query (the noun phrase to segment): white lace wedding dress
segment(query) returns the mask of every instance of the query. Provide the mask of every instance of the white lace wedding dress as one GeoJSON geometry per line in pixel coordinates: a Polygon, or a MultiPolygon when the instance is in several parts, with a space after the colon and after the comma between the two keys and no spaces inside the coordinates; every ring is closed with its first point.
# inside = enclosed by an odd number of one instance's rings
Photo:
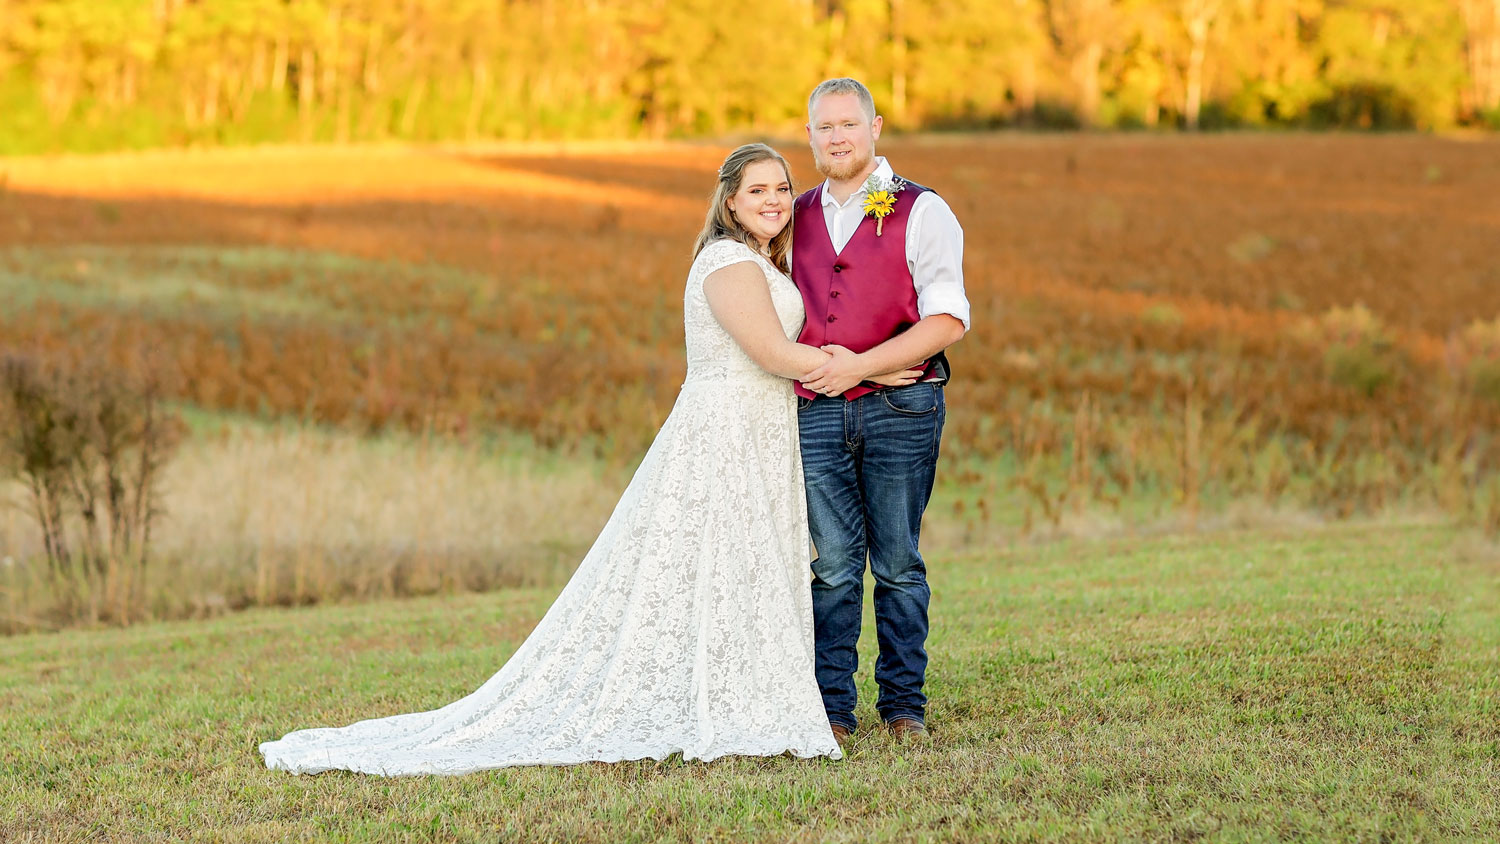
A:
{"type": "Polygon", "coordinates": [[[792,384],[755,366],[720,326],[708,308],[701,285],[709,272],[737,262],[753,261],[763,270],[786,336],[797,337],[804,318],[802,299],[790,280],[745,245],[726,240],[708,244],[692,265],[684,298],[688,375],[675,405],[601,534],[557,600],[512,658],[474,693],[440,709],[362,721],[346,727],[301,730],[259,746],[269,767],[304,774],[336,769],[382,775],[457,774],[498,767],[664,758],[676,752],[688,759],[710,760],[727,755],[842,756],[826,719],[814,672],[807,519],[792,384]]]}

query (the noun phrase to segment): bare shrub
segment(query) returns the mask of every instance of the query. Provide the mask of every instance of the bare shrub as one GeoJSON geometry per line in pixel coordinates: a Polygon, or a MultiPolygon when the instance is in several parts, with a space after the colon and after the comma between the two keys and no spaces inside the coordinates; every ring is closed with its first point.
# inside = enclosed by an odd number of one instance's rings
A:
{"type": "Polygon", "coordinates": [[[0,359],[0,472],[21,482],[27,492],[27,507],[42,535],[47,579],[60,599],[54,611],[69,620],[128,622],[143,615],[142,574],[149,563],[153,523],[159,514],[157,486],[163,467],[178,445],[185,429],[181,421],[162,405],[162,373],[143,367],[135,372],[108,369],[83,361],[62,362],[12,354],[0,359]]]}

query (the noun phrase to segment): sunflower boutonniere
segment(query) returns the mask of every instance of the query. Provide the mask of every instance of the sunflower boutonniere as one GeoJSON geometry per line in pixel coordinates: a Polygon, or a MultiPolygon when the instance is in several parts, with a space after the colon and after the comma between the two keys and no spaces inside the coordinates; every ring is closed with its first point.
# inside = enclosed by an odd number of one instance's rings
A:
{"type": "Polygon", "coordinates": [[[897,195],[905,185],[905,181],[898,177],[893,177],[888,182],[873,174],[865,182],[866,195],[863,208],[865,216],[873,216],[876,220],[876,231],[877,237],[882,235],[883,219],[893,211],[897,195]]]}

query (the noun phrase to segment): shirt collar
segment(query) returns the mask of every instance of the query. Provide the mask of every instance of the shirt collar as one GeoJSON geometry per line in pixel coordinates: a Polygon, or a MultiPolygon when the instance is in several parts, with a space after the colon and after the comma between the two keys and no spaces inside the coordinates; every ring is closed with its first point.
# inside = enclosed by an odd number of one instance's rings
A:
{"type": "MultiPolygon", "coordinates": [[[[877,166],[872,175],[883,181],[891,181],[894,177],[893,169],[884,156],[876,157],[877,166]]],[[[842,206],[833,198],[829,188],[829,183],[826,179],[821,188],[821,203],[826,206],[845,207],[848,203],[842,206]]],[[[866,192],[863,183],[850,197],[850,201],[866,192]]]]}

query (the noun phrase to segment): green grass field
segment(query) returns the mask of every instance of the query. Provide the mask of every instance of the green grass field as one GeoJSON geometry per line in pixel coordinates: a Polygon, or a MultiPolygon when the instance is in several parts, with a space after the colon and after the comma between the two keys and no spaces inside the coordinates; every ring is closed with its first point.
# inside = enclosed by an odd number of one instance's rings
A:
{"type": "MultiPolygon", "coordinates": [[[[1500,830],[1500,552],[1468,534],[1440,526],[1363,524],[1313,530],[1021,545],[989,552],[934,555],[930,741],[903,747],[865,726],[844,762],[738,758],[708,765],[677,760],[391,780],[336,774],[300,778],[263,769],[255,746],[290,729],[434,707],[467,693],[500,666],[538,620],[556,590],[538,589],[295,610],[255,610],[217,620],[0,638],[0,842],[500,840],[681,841],[1495,841],[1500,830]]],[[[861,716],[870,723],[872,634],[866,630],[861,716]]]]}

